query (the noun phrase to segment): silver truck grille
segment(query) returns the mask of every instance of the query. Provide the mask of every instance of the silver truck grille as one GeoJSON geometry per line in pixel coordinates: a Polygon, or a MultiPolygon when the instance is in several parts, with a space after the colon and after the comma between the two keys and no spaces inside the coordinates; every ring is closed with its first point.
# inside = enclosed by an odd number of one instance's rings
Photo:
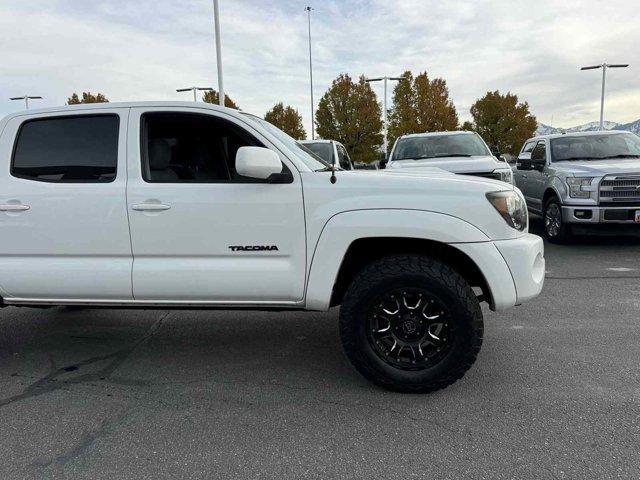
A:
{"type": "Polygon", "coordinates": [[[638,201],[640,204],[640,175],[635,176],[623,175],[621,176],[608,176],[604,178],[600,184],[599,192],[600,202],[627,202],[638,201]]]}

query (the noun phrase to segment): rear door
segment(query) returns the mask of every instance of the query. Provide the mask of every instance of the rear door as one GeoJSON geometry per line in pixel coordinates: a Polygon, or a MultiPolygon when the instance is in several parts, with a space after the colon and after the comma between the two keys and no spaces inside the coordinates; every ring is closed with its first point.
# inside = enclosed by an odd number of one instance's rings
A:
{"type": "Polygon", "coordinates": [[[243,177],[235,171],[235,156],[238,148],[249,145],[271,147],[262,136],[247,123],[228,115],[205,109],[132,109],[130,120],[128,203],[134,259],[133,276],[134,297],[137,301],[242,304],[266,303],[293,304],[302,301],[306,266],[305,231],[301,181],[297,170],[280,154],[284,167],[292,173],[292,183],[272,184],[243,177]]]}
{"type": "Polygon", "coordinates": [[[71,115],[66,112],[34,116],[26,115],[13,118],[7,124],[0,141],[0,153],[4,166],[0,172],[0,295],[9,300],[27,299],[49,301],[80,300],[132,300],[131,275],[132,258],[125,198],[126,178],[126,132],[128,109],[97,109],[93,111],[79,111],[71,115]]]}
{"type": "Polygon", "coordinates": [[[514,170],[514,180],[516,185],[522,192],[529,206],[531,206],[529,198],[530,197],[529,186],[529,180],[531,153],[535,146],[537,141],[530,141],[525,143],[521,152],[520,153],[516,162],[516,167],[514,170]]]}

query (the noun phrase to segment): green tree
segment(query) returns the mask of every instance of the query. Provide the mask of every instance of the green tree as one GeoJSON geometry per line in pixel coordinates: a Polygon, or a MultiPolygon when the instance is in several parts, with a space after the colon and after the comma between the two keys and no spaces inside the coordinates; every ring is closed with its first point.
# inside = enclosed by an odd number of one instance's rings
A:
{"type": "MultiPolygon", "coordinates": [[[[218,91],[212,90],[210,91],[206,91],[203,96],[202,99],[204,102],[219,105],[219,96],[218,91]]],[[[225,98],[224,102],[226,108],[227,107],[239,110],[238,106],[225,92],[225,98]]]]}
{"type": "Polygon", "coordinates": [[[265,114],[264,119],[279,128],[292,137],[299,140],[306,138],[306,133],[302,123],[302,117],[292,106],[284,106],[282,102],[277,104],[265,114]]]}
{"type": "Polygon", "coordinates": [[[470,112],[473,118],[473,130],[480,134],[488,145],[502,154],[507,154],[517,155],[524,142],[533,135],[537,127],[537,119],[530,113],[528,102],[518,103],[518,96],[509,92],[504,96],[497,90],[486,94],[471,106],[470,112]]]}
{"type": "Polygon", "coordinates": [[[354,162],[371,162],[377,160],[377,153],[383,138],[381,132],[382,128],[381,109],[374,92],[362,76],[355,83],[348,74],[341,74],[333,81],[331,86],[319,101],[315,116],[316,131],[320,137],[339,141],[345,146],[354,162]]]}
{"type": "Polygon", "coordinates": [[[71,97],[69,97],[67,101],[67,105],[85,104],[94,103],[108,103],[109,101],[104,94],[100,93],[94,95],[90,92],[82,92],[82,98],[79,97],[77,93],[73,93],[71,97]]]}
{"type": "Polygon", "coordinates": [[[411,71],[405,71],[400,81],[396,84],[393,94],[393,107],[390,111],[388,133],[390,146],[396,138],[402,135],[413,133],[454,130],[458,129],[458,115],[449,94],[446,81],[440,78],[429,79],[426,71],[414,77],[411,71]]]}
{"type": "Polygon", "coordinates": [[[472,122],[466,121],[461,125],[460,130],[465,131],[475,131],[475,127],[472,122]]]}

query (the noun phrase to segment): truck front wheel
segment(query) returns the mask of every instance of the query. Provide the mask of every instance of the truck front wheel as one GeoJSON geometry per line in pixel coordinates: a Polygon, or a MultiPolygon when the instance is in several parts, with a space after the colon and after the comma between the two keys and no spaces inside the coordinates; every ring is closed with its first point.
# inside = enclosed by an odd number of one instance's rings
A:
{"type": "Polygon", "coordinates": [[[559,244],[568,242],[571,237],[570,226],[563,221],[562,214],[562,207],[557,197],[551,196],[545,203],[543,210],[544,231],[546,239],[550,242],[559,244]]]}
{"type": "Polygon", "coordinates": [[[480,350],[483,334],[483,320],[478,300],[468,283],[451,267],[433,258],[419,255],[387,256],[370,264],[358,274],[346,292],[340,311],[340,333],[344,351],[357,370],[367,379],[389,390],[418,393],[429,392],[444,388],[461,378],[474,362],[480,350]]]}

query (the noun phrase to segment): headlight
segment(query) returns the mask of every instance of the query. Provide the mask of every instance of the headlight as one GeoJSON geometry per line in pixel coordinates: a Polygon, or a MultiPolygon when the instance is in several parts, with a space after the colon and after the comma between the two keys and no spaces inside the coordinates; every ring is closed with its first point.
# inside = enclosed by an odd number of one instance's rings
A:
{"type": "Polygon", "coordinates": [[[489,201],[503,218],[504,218],[508,225],[520,231],[524,231],[527,227],[528,223],[528,213],[525,201],[515,190],[506,191],[490,192],[485,195],[489,201]]]}
{"type": "Polygon", "coordinates": [[[513,174],[512,169],[509,168],[505,169],[497,169],[492,172],[498,175],[500,180],[502,181],[513,185],[513,174]]]}
{"type": "Polygon", "coordinates": [[[590,198],[590,188],[593,177],[570,177],[565,180],[569,188],[569,193],[570,197],[575,198],[590,198]]]}

